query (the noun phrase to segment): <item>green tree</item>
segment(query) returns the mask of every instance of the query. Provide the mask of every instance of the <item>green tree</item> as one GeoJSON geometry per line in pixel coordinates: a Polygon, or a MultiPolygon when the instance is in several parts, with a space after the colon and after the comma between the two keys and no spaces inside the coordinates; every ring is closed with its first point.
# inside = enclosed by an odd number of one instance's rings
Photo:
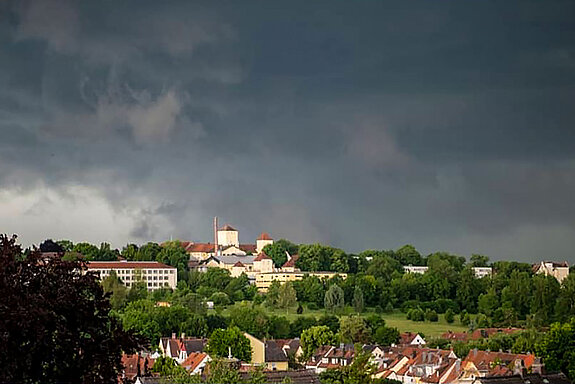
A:
{"type": "Polygon", "coordinates": [[[359,286],[356,286],[353,297],[353,306],[356,312],[359,313],[363,312],[364,307],[364,303],[363,292],[359,286]]]}
{"type": "Polygon", "coordinates": [[[323,305],[325,294],[325,290],[324,286],[321,281],[317,276],[305,276],[302,280],[293,282],[293,285],[296,291],[298,300],[300,302],[315,303],[318,307],[323,305]]]}
{"type": "Polygon", "coordinates": [[[287,282],[282,284],[279,291],[280,294],[278,303],[278,307],[288,309],[292,307],[297,303],[297,299],[296,292],[291,282],[287,282]]]}
{"type": "Polygon", "coordinates": [[[406,245],[395,251],[395,256],[401,265],[408,265],[421,266],[425,265],[425,260],[417,250],[411,245],[406,245]]]}
{"type": "Polygon", "coordinates": [[[561,290],[556,306],[556,313],[560,320],[565,320],[572,316],[575,316],[575,273],[570,273],[562,282],[561,290]]]}
{"type": "Polygon", "coordinates": [[[534,314],[536,325],[542,326],[547,325],[553,320],[555,307],[556,303],[561,291],[560,285],[554,277],[539,274],[533,277],[532,283],[533,285],[533,296],[531,306],[531,313],[534,314]]]}
{"type": "Polygon", "coordinates": [[[571,318],[570,322],[564,323],[554,323],[546,334],[541,342],[535,346],[537,355],[543,358],[548,371],[561,371],[567,375],[571,380],[575,379],[575,318],[571,318]]]}
{"type": "Polygon", "coordinates": [[[366,273],[375,277],[376,278],[380,278],[387,282],[391,281],[393,273],[396,272],[400,273],[402,271],[402,267],[400,263],[391,256],[394,253],[383,251],[367,251],[362,253],[362,255],[368,255],[372,257],[372,259],[370,263],[366,273]]]}
{"type": "Polygon", "coordinates": [[[331,264],[330,259],[334,252],[333,248],[319,244],[315,244],[311,245],[299,245],[299,258],[296,262],[296,266],[305,271],[331,271],[331,264]]]}
{"type": "Polygon", "coordinates": [[[280,298],[281,284],[278,280],[273,280],[271,284],[266,293],[266,295],[265,304],[269,307],[274,308],[278,308],[279,306],[280,298]]]}
{"type": "Polygon", "coordinates": [[[86,242],[85,242],[74,244],[73,251],[79,253],[84,256],[85,260],[89,261],[94,260],[98,260],[99,256],[99,249],[95,246],[91,244],[86,242]]]}
{"type": "Polygon", "coordinates": [[[344,376],[344,384],[358,384],[373,383],[373,376],[377,370],[377,366],[371,362],[371,354],[361,349],[360,345],[355,345],[355,355],[352,364],[343,368],[344,376]]]}
{"type": "Polygon", "coordinates": [[[303,356],[306,360],[310,358],[315,351],[322,345],[332,345],[336,340],[334,333],[327,326],[321,325],[319,326],[314,326],[304,330],[301,334],[300,340],[303,351],[303,356]]]}
{"type": "Polygon", "coordinates": [[[298,253],[298,246],[285,239],[281,239],[271,244],[269,244],[264,247],[263,250],[269,257],[271,257],[276,267],[281,267],[287,260],[287,256],[286,252],[292,256],[298,253]]]}
{"type": "Polygon", "coordinates": [[[499,298],[494,288],[490,288],[486,293],[480,295],[478,301],[478,308],[479,312],[484,314],[488,316],[492,316],[495,310],[500,307],[499,298]]]}
{"type": "Polygon", "coordinates": [[[106,278],[102,280],[102,286],[105,293],[110,294],[110,302],[112,309],[119,309],[123,307],[127,302],[127,289],[121,281],[115,272],[116,271],[112,271],[106,278]]]}
{"type": "Polygon", "coordinates": [[[426,313],[425,314],[425,319],[428,321],[433,322],[437,322],[438,320],[438,315],[436,311],[435,310],[427,309],[426,313]]]}
{"type": "Polygon", "coordinates": [[[124,246],[121,252],[121,256],[127,260],[134,261],[132,260],[137,260],[139,249],[137,245],[135,244],[126,244],[128,245],[124,246]]]}
{"type": "Polygon", "coordinates": [[[338,312],[342,310],[344,305],[344,293],[342,289],[336,284],[332,284],[326,293],[325,292],[324,305],[326,310],[334,312],[338,312]]]}
{"type": "Polygon", "coordinates": [[[487,267],[489,264],[489,257],[487,256],[476,254],[472,254],[470,258],[470,265],[473,267],[487,267]]]}
{"type": "Polygon", "coordinates": [[[158,254],[159,253],[160,253],[162,249],[160,245],[156,243],[152,242],[148,242],[148,243],[144,245],[139,248],[137,256],[137,260],[142,261],[155,261],[158,254]]]}
{"type": "Polygon", "coordinates": [[[237,383],[242,383],[241,377],[239,373],[239,367],[230,362],[217,358],[208,363],[207,371],[209,372],[206,378],[207,384],[237,383]]]}
{"type": "Polygon", "coordinates": [[[454,313],[452,309],[450,307],[445,313],[444,317],[446,321],[448,324],[452,324],[454,321],[454,313]]]}
{"type": "Polygon", "coordinates": [[[373,334],[373,341],[378,344],[384,346],[389,346],[398,342],[400,334],[397,328],[388,327],[384,326],[379,326],[381,327],[376,328],[373,334]]]}
{"type": "Polygon", "coordinates": [[[249,362],[251,361],[251,346],[249,341],[238,327],[231,327],[226,329],[217,329],[211,334],[206,347],[206,352],[212,356],[221,357],[228,357],[231,347],[231,355],[236,358],[242,361],[249,362]]]}
{"type": "Polygon", "coordinates": [[[238,327],[243,331],[248,333],[256,337],[261,338],[265,337],[268,332],[269,322],[269,317],[260,307],[253,307],[242,303],[241,305],[237,305],[231,308],[230,313],[230,324],[238,327]]]}
{"type": "Polygon", "coordinates": [[[74,245],[72,241],[62,239],[64,240],[58,240],[56,243],[61,246],[64,251],[67,252],[72,252],[73,250],[74,245]]]}
{"type": "Polygon", "coordinates": [[[182,245],[180,241],[170,241],[165,243],[161,246],[161,250],[156,254],[155,260],[162,263],[178,268],[178,272],[186,271],[189,258],[187,253],[182,245]]]}
{"type": "Polygon", "coordinates": [[[115,382],[122,369],[120,358],[123,352],[132,353],[141,346],[141,341],[130,332],[124,331],[117,318],[110,315],[111,307],[97,276],[91,273],[83,274],[81,263],[65,261],[56,258],[45,260],[40,252],[34,251],[23,253],[14,236],[10,238],[2,235],[0,239],[0,362],[0,382],[21,383],[88,383],[115,382]]]}
{"type": "Polygon", "coordinates": [[[345,316],[340,319],[340,334],[341,338],[344,342],[359,343],[369,343],[371,340],[371,330],[364,319],[359,316],[345,316]]]}

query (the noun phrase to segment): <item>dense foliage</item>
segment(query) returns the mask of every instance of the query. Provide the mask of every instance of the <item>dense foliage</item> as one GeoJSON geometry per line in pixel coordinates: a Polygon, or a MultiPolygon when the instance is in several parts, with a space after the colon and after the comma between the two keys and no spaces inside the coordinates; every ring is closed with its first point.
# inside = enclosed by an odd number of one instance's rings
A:
{"type": "Polygon", "coordinates": [[[124,331],[116,318],[110,315],[110,303],[96,277],[91,274],[81,274],[82,264],[76,261],[64,261],[58,258],[44,258],[40,252],[33,251],[23,254],[14,237],[0,236],[0,320],[0,382],[31,383],[115,383],[122,368],[120,359],[123,352],[133,353],[140,345],[140,341],[131,334],[124,331]]]}

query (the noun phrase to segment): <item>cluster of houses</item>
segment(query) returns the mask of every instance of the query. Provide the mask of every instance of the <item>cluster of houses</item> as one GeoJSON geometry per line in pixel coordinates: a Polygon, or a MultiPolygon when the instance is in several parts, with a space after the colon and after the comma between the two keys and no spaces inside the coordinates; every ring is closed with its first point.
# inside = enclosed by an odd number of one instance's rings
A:
{"type": "MultiPolygon", "coordinates": [[[[266,245],[274,244],[274,241],[270,235],[264,232],[256,239],[255,244],[245,244],[239,242],[239,231],[227,224],[215,231],[215,238],[218,242],[210,243],[182,242],[182,245],[191,258],[188,264],[190,269],[205,272],[209,268],[222,268],[230,271],[232,278],[245,274],[248,278],[260,291],[265,292],[275,280],[282,283],[300,280],[307,275],[316,276],[320,278],[331,278],[337,274],[332,272],[304,272],[296,267],[296,262],[299,256],[286,253],[287,261],[279,268],[275,267],[273,261],[263,250],[266,245]]],[[[344,279],[348,276],[344,273],[337,273],[344,279]]]]}
{"type": "MultiPolygon", "coordinates": [[[[518,354],[501,351],[470,350],[466,357],[462,359],[451,350],[427,348],[425,339],[420,334],[408,332],[401,334],[398,344],[387,347],[365,344],[360,347],[362,351],[370,355],[370,361],[376,368],[373,374],[373,378],[393,380],[406,384],[513,384],[518,377],[522,380],[520,384],[568,384],[569,380],[563,374],[547,374],[540,358],[532,354],[518,354]]],[[[351,365],[358,351],[353,344],[325,345],[319,347],[307,361],[302,362],[303,350],[299,339],[260,340],[246,333],[252,349],[251,363],[238,362],[237,367],[241,373],[248,373],[256,366],[262,366],[267,374],[281,379],[286,376],[297,379],[293,383],[319,383],[319,374],[331,369],[337,369],[351,365]],[[304,367],[298,370],[291,370],[288,364],[290,357],[301,362],[304,367]]],[[[171,358],[191,374],[204,375],[209,368],[210,357],[205,351],[207,339],[187,338],[183,334],[178,338],[174,333],[171,337],[161,337],[158,350],[154,355],[142,356],[138,355],[124,356],[123,361],[125,368],[123,377],[138,383],[151,383],[153,379],[147,378],[156,358],[161,355],[171,358]]],[[[503,332],[507,333],[516,332],[516,329],[501,329],[489,328],[467,334],[467,339],[479,339],[503,332]]],[[[454,339],[451,333],[445,333],[444,337],[454,339]]],[[[463,339],[458,335],[457,340],[463,339]]]]}

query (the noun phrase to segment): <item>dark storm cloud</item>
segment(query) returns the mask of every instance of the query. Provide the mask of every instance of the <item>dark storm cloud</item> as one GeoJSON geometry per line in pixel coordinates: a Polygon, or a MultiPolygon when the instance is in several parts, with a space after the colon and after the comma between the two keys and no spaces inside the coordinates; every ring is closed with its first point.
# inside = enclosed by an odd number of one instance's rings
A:
{"type": "Polygon", "coordinates": [[[212,2],[82,2],[46,1],[3,2],[0,6],[0,199],[0,225],[6,231],[19,231],[26,241],[37,242],[46,237],[71,237],[75,240],[126,242],[177,238],[210,241],[211,217],[217,215],[239,228],[246,243],[262,230],[300,242],[325,242],[353,251],[369,248],[393,248],[409,242],[426,252],[443,249],[468,255],[473,252],[532,261],[541,258],[574,260],[575,232],[575,129],[575,27],[573,2],[390,2],[384,1],[312,3],[212,2]],[[58,222],[43,217],[56,211],[58,222]]]}

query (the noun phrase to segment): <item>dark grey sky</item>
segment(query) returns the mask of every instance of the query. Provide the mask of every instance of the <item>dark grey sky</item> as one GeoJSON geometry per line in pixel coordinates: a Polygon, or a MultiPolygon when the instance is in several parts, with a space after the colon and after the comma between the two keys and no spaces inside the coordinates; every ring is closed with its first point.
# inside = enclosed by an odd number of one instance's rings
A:
{"type": "Polygon", "coordinates": [[[261,230],[297,242],[322,242],[352,251],[395,248],[410,242],[423,252],[445,250],[467,255],[480,252],[496,259],[575,261],[575,1],[390,2],[386,1],[224,1],[38,1],[1,1],[0,10],[0,232],[17,233],[25,245],[50,237],[94,242],[109,241],[118,248],[127,242],[161,241],[170,237],[209,242],[213,215],[239,228],[242,242],[251,242],[261,230]]]}

